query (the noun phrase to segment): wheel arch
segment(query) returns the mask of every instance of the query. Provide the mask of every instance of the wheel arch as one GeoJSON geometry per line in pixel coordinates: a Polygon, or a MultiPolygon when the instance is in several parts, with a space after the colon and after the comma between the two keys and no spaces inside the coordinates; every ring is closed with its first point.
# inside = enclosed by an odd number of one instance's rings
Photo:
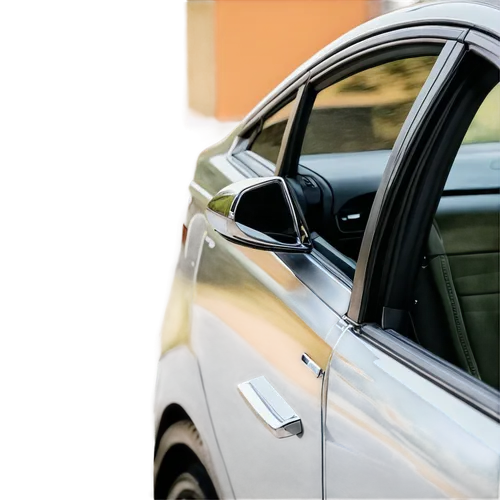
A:
{"type": "Polygon", "coordinates": [[[155,498],[166,498],[169,491],[181,474],[187,473],[194,477],[208,498],[219,498],[213,475],[210,456],[193,422],[189,420],[180,420],[171,425],[160,439],[155,464],[155,480],[154,484],[155,498]]]}
{"type": "MultiPolygon", "coordinates": [[[[235,497],[232,488],[212,424],[210,413],[197,360],[192,351],[188,345],[182,345],[170,350],[161,357],[158,365],[156,395],[155,400],[155,426],[154,447],[155,479],[164,457],[159,454],[159,449],[162,438],[172,426],[181,421],[191,422],[198,435],[204,451],[198,459],[206,468],[220,498],[235,497]]],[[[193,453],[198,454],[200,449],[193,444],[193,453]]]]}

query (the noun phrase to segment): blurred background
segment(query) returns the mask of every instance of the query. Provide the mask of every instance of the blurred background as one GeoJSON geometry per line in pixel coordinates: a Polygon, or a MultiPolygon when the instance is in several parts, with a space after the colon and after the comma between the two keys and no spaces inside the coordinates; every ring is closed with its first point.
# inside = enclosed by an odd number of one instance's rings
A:
{"type": "Polygon", "coordinates": [[[187,0],[188,105],[192,111],[224,121],[240,120],[265,96],[297,67],[318,51],[341,35],[372,18],[396,9],[422,3],[417,0],[187,0]]]}

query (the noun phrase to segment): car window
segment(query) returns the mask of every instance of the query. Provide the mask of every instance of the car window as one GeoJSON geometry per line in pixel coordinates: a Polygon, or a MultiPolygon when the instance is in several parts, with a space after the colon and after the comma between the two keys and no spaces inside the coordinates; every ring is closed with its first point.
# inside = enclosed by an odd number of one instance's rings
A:
{"type": "Polygon", "coordinates": [[[285,129],[292,110],[294,101],[291,101],[265,120],[261,130],[252,143],[249,150],[276,165],[285,129]]]}
{"type": "Polygon", "coordinates": [[[489,93],[480,106],[470,124],[455,158],[445,186],[443,196],[448,197],[455,192],[466,192],[477,190],[476,196],[483,194],[485,190],[498,190],[500,186],[500,84],[497,84],[489,93]]]}
{"type": "Polygon", "coordinates": [[[424,261],[418,275],[415,290],[415,303],[411,312],[416,338],[422,346],[497,389],[500,387],[499,379],[500,327],[499,319],[500,285],[500,85],[496,84],[477,111],[454,160],[427,238],[424,261]]]}
{"type": "Polygon", "coordinates": [[[308,225],[315,235],[314,244],[316,249],[352,277],[371,207],[394,144],[412,107],[437,59],[437,54],[389,61],[354,74],[321,90],[316,94],[304,134],[299,161],[297,178],[305,194],[303,206],[308,225]],[[323,188],[322,204],[312,206],[311,200],[318,200],[320,196],[313,197],[314,186],[321,186],[325,180],[332,195],[331,207],[327,204],[328,194],[323,188]]]}
{"type": "MultiPolygon", "coordinates": [[[[305,133],[300,159],[307,164],[307,155],[364,152],[368,151],[391,150],[414,101],[426,80],[438,56],[425,56],[393,61],[353,75],[321,91],[317,94],[305,133]]],[[[336,159],[331,157],[332,163],[336,159]]]]}
{"type": "Polygon", "coordinates": [[[492,142],[497,144],[500,140],[500,114],[499,110],[500,96],[500,85],[496,85],[494,89],[489,94],[482,104],[477,112],[473,121],[470,126],[464,139],[463,144],[484,143],[492,142]]]}

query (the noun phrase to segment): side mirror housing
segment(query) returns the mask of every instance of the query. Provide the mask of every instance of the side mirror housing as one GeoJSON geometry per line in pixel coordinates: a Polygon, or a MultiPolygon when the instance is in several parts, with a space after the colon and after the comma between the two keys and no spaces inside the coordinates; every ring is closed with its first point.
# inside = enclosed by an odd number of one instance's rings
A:
{"type": "Polygon", "coordinates": [[[230,241],[245,246],[258,249],[280,252],[307,253],[311,251],[312,247],[311,239],[302,213],[288,187],[284,179],[280,177],[267,177],[241,181],[230,185],[219,192],[209,201],[206,211],[207,218],[214,230],[230,241]]]}

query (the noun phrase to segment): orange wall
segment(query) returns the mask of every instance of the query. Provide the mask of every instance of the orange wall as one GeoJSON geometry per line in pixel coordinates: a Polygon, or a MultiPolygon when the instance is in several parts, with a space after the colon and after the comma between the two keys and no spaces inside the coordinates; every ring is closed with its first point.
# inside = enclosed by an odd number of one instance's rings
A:
{"type": "Polygon", "coordinates": [[[204,116],[215,116],[214,61],[214,38],[213,5],[212,1],[197,0],[185,1],[183,5],[184,21],[183,49],[184,53],[184,78],[183,101],[184,109],[191,109],[204,116]]]}
{"type": "Polygon", "coordinates": [[[239,119],[247,113],[269,92],[298,66],[319,50],[342,34],[370,18],[370,0],[216,0],[215,5],[215,116],[220,119],[239,119]]]}

